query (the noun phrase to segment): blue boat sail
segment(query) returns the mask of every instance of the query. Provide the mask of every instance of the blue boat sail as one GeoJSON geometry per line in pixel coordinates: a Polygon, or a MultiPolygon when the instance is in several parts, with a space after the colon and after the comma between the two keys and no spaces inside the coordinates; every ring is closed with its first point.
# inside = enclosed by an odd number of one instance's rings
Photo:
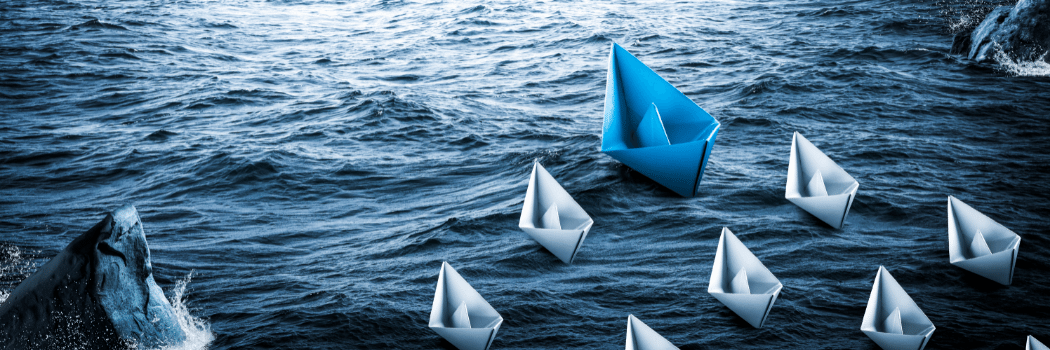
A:
{"type": "Polygon", "coordinates": [[[602,152],[686,198],[697,195],[702,176],[713,147],[720,123],[677,89],[616,43],[613,42],[610,55],[606,91],[602,141],[602,152]]]}

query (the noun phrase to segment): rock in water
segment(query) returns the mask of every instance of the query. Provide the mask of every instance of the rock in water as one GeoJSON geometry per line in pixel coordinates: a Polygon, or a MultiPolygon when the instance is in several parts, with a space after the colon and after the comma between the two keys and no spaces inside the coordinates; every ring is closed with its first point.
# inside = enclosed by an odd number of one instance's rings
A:
{"type": "Polygon", "coordinates": [[[968,41],[957,36],[952,50],[966,55],[969,59],[980,61],[992,59],[996,51],[1000,51],[1013,61],[1032,61],[1041,60],[1050,62],[1050,57],[1047,53],[1050,48],[1050,0],[1020,0],[1014,7],[1006,6],[998,7],[986,16],[982,23],[971,33],[968,41]],[[966,50],[956,46],[964,43],[969,45],[966,50]]]}
{"type": "Polygon", "coordinates": [[[74,240],[61,252],[20,284],[0,307],[0,349],[65,349],[69,348],[108,349],[133,347],[148,348],[182,343],[186,336],[179,324],[174,310],[153,278],[149,251],[141,222],[134,207],[126,205],[109,214],[98,224],[74,240]]]}

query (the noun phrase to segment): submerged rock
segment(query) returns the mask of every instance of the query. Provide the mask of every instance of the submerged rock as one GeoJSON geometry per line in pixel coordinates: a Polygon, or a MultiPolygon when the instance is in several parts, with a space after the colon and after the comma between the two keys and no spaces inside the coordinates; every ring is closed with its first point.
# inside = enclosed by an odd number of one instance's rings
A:
{"type": "Polygon", "coordinates": [[[68,348],[107,349],[132,347],[145,348],[181,343],[187,338],[179,324],[174,310],[153,278],[149,251],[141,222],[134,207],[127,205],[114,211],[85,233],[75,239],[59,254],[21,283],[0,306],[0,349],[64,349],[68,348]]]}
{"type": "Polygon", "coordinates": [[[1047,53],[1050,48],[1050,0],[1021,0],[1014,6],[1003,6],[995,8],[971,33],[959,33],[953,42],[952,52],[966,55],[969,59],[980,61],[993,59],[996,52],[1001,52],[1013,61],[1031,61],[1042,60],[1050,63],[1047,53]]]}

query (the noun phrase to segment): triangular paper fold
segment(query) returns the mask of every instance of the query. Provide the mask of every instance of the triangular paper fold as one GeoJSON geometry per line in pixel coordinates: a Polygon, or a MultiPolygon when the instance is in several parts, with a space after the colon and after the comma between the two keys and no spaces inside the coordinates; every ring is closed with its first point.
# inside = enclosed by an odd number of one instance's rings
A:
{"type": "Polygon", "coordinates": [[[893,312],[884,320],[884,330],[886,333],[899,334],[903,335],[903,327],[899,308],[895,308],[893,312]]]}
{"type": "Polygon", "coordinates": [[[977,231],[970,245],[971,252],[972,252],[974,257],[979,257],[989,255],[991,255],[991,251],[988,245],[986,240],[981,232],[977,231]]]}
{"type": "Polygon", "coordinates": [[[749,284],[747,278],[746,268],[741,268],[736,275],[732,280],[731,285],[731,293],[744,294],[751,294],[749,284]]]}
{"type": "Polygon", "coordinates": [[[697,194],[704,169],[710,156],[720,124],[708,113],[619,45],[613,42],[610,54],[607,80],[602,138],[602,152],[684,197],[692,197],[697,194]]]}
{"type": "Polygon", "coordinates": [[[1026,350],[1050,350],[1047,346],[1042,343],[1035,338],[1033,336],[1029,335],[1026,340],[1026,350]]]}
{"type": "Polygon", "coordinates": [[[564,262],[571,264],[575,258],[594,221],[553,177],[550,173],[537,162],[534,163],[519,222],[519,227],[531,237],[564,262]]]}
{"type": "Polygon", "coordinates": [[[468,309],[464,300],[460,305],[453,314],[452,319],[453,328],[471,328],[468,309]]]}
{"type": "Polygon", "coordinates": [[[809,183],[807,188],[810,196],[815,197],[819,197],[828,196],[828,193],[819,169],[812,178],[809,183]]]}
{"type": "Polygon", "coordinates": [[[736,236],[727,228],[723,228],[716,253],[709,282],[708,292],[751,325],[756,328],[762,327],[776,299],[783,287],[780,282],[736,236]]]}
{"type": "Polygon", "coordinates": [[[447,262],[442,262],[428,326],[460,350],[485,350],[489,348],[503,320],[500,314],[454,269],[447,262]]]}
{"type": "Polygon", "coordinates": [[[859,186],[858,182],[815,146],[799,133],[795,131],[790,152],[785,198],[834,228],[841,228],[852,204],[859,186]]]}
{"type": "Polygon", "coordinates": [[[561,230],[560,217],[558,211],[557,204],[555,203],[550,206],[542,217],[542,228],[548,229],[561,230]]]}
{"type": "Polygon", "coordinates": [[[627,331],[626,350],[677,350],[679,349],[644,323],[632,315],[629,315],[627,323],[627,331]]]}
{"type": "Polygon", "coordinates": [[[948,223],[949,263],[979,275],[1005,285],[1011,284],[1020,242],[1020,236],[954,197],[948,196],[948,223]]]}
{"type": "Polygon", "coordinates": [[[652,104],[646,112],[639,125],[635,133],[635,137],[638,143],[642,147],[646,147],[665,146],[670,145],[666,132],[666,130],[660,117],[659,112],[655,104],[652,104]]]}
{"type": "Polygon", "coordinates": [[[879,267],[868,302],[860,329],[882,348],[886,350],[922,350],[928,342],[934,331],[935,327],[913,300],[903,289],[884,267],[879,267]]]}

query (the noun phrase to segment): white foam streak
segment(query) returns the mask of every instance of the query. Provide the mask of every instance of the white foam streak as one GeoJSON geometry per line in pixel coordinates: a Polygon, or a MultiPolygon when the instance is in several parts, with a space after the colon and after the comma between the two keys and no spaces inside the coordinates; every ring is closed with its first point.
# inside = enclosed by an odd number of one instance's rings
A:
{"type": "Polygon", "coordinates": [[[1050,63],[1045,61],[1047,53],[1044,53],[1041,57],[1034,61],[1015,61],[1000,50],[996,50],[994,56],[995,61],[999,63],[1003,70],[1012,75],[1017,76],[1050,76],[1050,63]]]}
{"type": "Polygon", "coordinates": [[[186,336],[186,341],[178,345],[161,347],[160,350],[202,350],[207,349],[209,344],[214,340],[214,336],[210,329],[210,324],[204,320],[193,316],[187,307],[185,294],[186,288],[192,278],[193,270],[185,277],[177,282],[172,295],[168,298],[171,302],[179,323],[186,336]]]}

